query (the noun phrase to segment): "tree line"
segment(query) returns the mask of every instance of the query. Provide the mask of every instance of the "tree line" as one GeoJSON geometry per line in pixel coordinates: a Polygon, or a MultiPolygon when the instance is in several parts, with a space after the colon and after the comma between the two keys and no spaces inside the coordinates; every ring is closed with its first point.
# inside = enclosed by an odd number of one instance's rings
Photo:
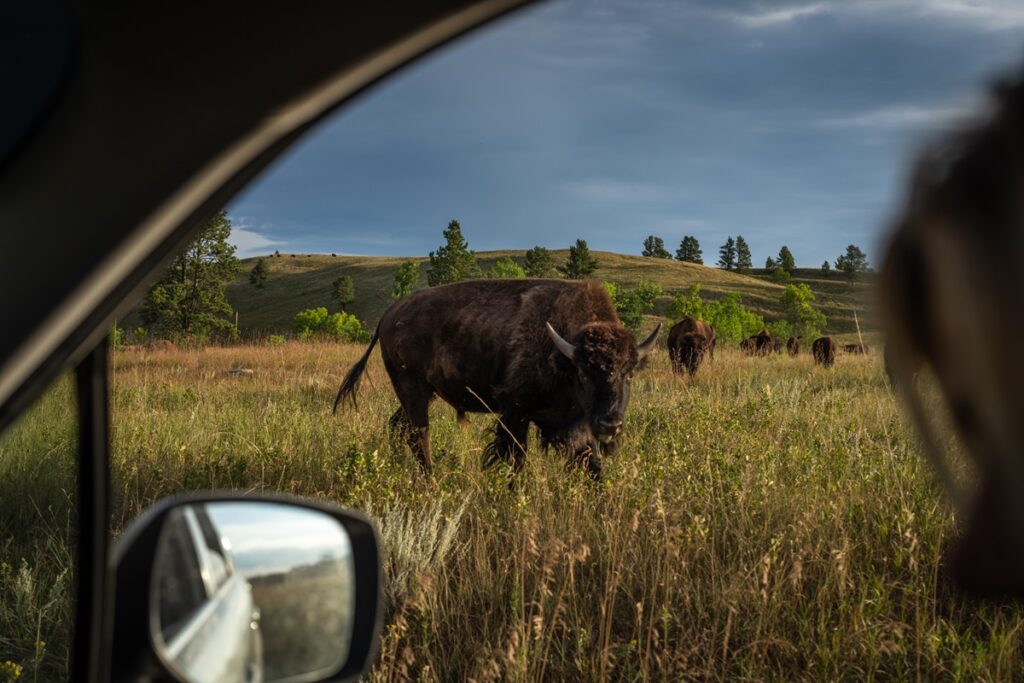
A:
{"type": "MultiPolygon", "coordinates": [[[[224,211],[211,218],[190,246],[172,262],[164,277],[150,289],[144,300],[140,316],[145,327],[132,332],[137,343],[148,338],[186,339],[202,341],[231,339],[238,336],[233,310],[226,297],[226,288],[235,278],[242,267],[229,240],[232,223],[224,211]]],[[[565,262],[556,265],[552,251],[538,245],[526,251],[522,263],[508,256],[500,258],[484,274],[457,221],[452,219],[442,233],[444,242],[427,256],[426,282],[431,287],[478,277],[507,278],[550,278],[583,279],[593,276],[599,265],[585,240],[579,238],[569,248],[565,262]]],[[[301,339],[322,336],[355,341],[366,337],[364,326],[346,310],[356,299],[357,294],[352,275],[340,275],[331,282],[331,297],[341,311],[332,315],[325,307],[300,311],[294,318],[294,331],[301,339]]],[[[642,282],[628,291],[610,283],[605,285],[624,323],[635,330],[663,292],[657,285],[642,282]]],[[[729,237],[719,250],[719,268],[740,271],[752,269],[750,248],[742,236],[729,237]]],[[[395,301],[411,294],[421,282],[420,262],[412,260],[400,264],[393,274],[391,297],[395,301]]],[[[835,269],[851,277],[870,268],[865,254],[853,244],[835,261],[835,269]]],[[[765,269],[779,279],[787,279],[795,268],[795,259],[787,246],[781,248],[777,258],[768,258],[765,269]]],[[[675,256],[677,260],[703,264],[701,248],[696,237],[689,235],[683,237],[675,256]]],[[[258,258],[247,276],[251,286],[261,289],[267,286],[271,275],[265,259],[282,257],[277,251],[272,257],[258,258]]],[[[650,234],[644,241],[643,255],[652,258],[671,258],[661,238],[650,234]]],[[[785,290],[800,305],[784,302],[784,307],[809,306],[814,297],[804,284],[793,291],[785,290]]],[[[727,326],[731,309],[727,304],[723,314],[709,308],[704,313],[718,315],[727,326]]],[[[832,270],[827,260],[820,270],[826,276],[832,270]]],[[[697,311],[692,292],[689,306],[697,311]]],[[[115,339],[123,338],[123,332],[116,330],[115,339]]],[[[792,327],[804,326],[793,318],[792,327]]]]}
{"type": "MultiPolygon", "coordinates": [[[[730,235],[718,250],[719,256],[716,267],[728,271],[745,272],[753,269],[752,255],[748,244],[742,235],[738,235],[734,238],[730,235]]],[[[834,269],[841,272],[852,282],[858,274],[871,270],[866,255],[858,246],[851,244],[835,261],[834,269]]],[[[795,258],[788,246],[783,245],[775,258],[770,256],[766,259],[765,271],[777,281],[788,282],[796,268],[795,258]]],[[[679,261],[694,263],[700,265],[704,264],[702,252],[698,239],[691,235],[685,235],[681,241],[674,258],[679,261]]],[[[641,255],[645,257],[669,259],[673,258],[672,254],[666,249],[663,238],[655,235],[648,235],[644,240],[641,255]]],[[[824,277],[830,277],[833,267],[829,262],[825,261],[819,270],[824,277]]]]}

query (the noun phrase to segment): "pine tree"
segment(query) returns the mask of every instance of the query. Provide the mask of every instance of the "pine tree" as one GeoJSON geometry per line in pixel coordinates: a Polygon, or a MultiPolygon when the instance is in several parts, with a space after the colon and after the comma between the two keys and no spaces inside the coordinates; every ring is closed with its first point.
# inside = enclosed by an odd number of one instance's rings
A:
{"type": "Polygon", "coordinates": [[[742,236],[737,236],[735,244],[736,250],[736,266],[737,270],[742,271],[752,268],[752,262],[750,250],[745,240],[742,236]]]}
{"type": "Polygon", "coordinates": [[[866,272],[869,268],[869,264],[865,253],[858,246],[850,244],[847,248],[846,253],[837,258],[835,264],[836,269],[842,271],[851,283],[859,272],[866,272]]]}
{"type": "Polygon", "coordinates": [[[831,271],[831,267],[828,260],[825,260],[821,267],[821,272],[822,276],[826,277],[830,277],[831,271]]]}
{"type": "Polygon", "coordinates": [[[249,274],[249,282],[257,288],[263,288],[268,280],[268,270],[264,258],[259,258],[249,274]]]}
{"type": "Polygon", "coordinates": [[[661,258],[671,258],[671,254],[665,249],[663,238],[651,235],[644,240],[644,247],[642,255],[646,257],[661,258]]]}
{"type": "Polygon", "coordinates": [[[430,267],[427,274],[428,286],[436,286],[482,276],[475,257],[475,252],[469,250],[468,245],[462,234],[460,223],[456,220],[452,220],[443,232],[446,243],[435,252],[429,253],[430,267]]]}
{"type": "Polygon", "coordinates": [[[553,277],[557,274],[551,253],[548,249],[540,246],[536,246],[526,251],[525,256],[525,269],[527,277],[536,278],[544,278],[553,277]]]}
{"type": "Polygon", "coordinates": [[[414,289],[419,280],[419,264],[415,261],[406,261],[399,266],[394,275],[392,294],[392,299],[397,300],[409,295],[414,289]]]}
{"type": "Polygon", "coordinates": [[[696,237],[687,235],[682,240],[676,254],[676,259],[681,261],[699,264],[703,264],[702,253],[699,243],[696,237]]]}
{"type": "Polygon", "coordinates": [[[736,266],[736,247],[734,239],[730,236],[724,244],[720,248],[720,256],[717,266],[726,270],[734,270],[736,266]]]}
{"type": "Polygon", "coordinates": [[[346,310],[347,305],[351,304],[355,299],[355,290],[353,278],[349,275],[341,275],[332,282],[332,294],[334,298],[339,304],[342,311],[346,310]]]}
{"type": "Polygon", "coordinates": [[[777,264],[773,258],[769,256],[766,260],[765,266],[765,270],[770,273],[776,269],[777,264]]]}
{"type": "Polygon", "coordinates": [[[574,246],[570,246],[568,259],[562,271],[566,279],[585,279],[596,271],[598,264],[595,258],[591,255],[586,241],[578,238],[574,246]]]}
{"type": "Polygon", "coordinates": [[[231,336],[235,333],[232,318],[233,310],[225,295],[227,285],[232,282],[241,265],[234,255],[235,247],[228,242],[232,226],[226,212],[222,211],[210,220],[196,239],[173,260],[165,276],[147,293],[142,306],[141,317],[144,324],[154,335],[165,337],[184,337],[231,336]]]}
{"type": "Polygon", "coordinates": [[[779,253],[776,266],[781,268],[791,275],[795,269],[795,259],[787,246],[782,246],[779,253]]]}

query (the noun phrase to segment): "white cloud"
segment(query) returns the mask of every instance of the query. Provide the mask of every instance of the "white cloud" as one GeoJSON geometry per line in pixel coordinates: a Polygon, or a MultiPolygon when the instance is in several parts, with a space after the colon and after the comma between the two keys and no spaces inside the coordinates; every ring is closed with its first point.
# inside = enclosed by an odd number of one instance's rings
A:
{"type": "Polygon", "coordinates": [[[818,123],[822,126],[832,128],[894,129],[937,128],[948,126],[962,121],[978,110],[968,106],[944,107],[928,107],[916,105],[891,105],[868,110],[845,116],[822,119],[818,123]]]}
{"type": "Polygon", "coordinates": [[[1006,30],[1024,27],[1024,4],[1018,0],[863,0],[856,2],[845,0],[822,0],[822,1],[767,8],[760,4],[738,10],[732,9],[715,13],[744,27],[754,29],[782,26],[807,17],[826,15],[861,17],[889,17],[903,19],[908,16],[920,19],[936,19],[987,30],[1006,30]]]}
{"type": "Polygon", "coordinates": [[[821,14],[829,10],[828,6],[822,2],[803,5],[797,5],[771,9],[734,14],[733,18],[737,23],[750,28],[759,28],[788,23],[807,17],[821,14]]]}
{"type": "Polygon", "coordinates": [[[260,232],[253,230],[245,218],[233,219],[233,222],[229,242],[236,247],[236,255],[241,258],[268,253],[270,247],[277,247],[285,244],[285,242],[271,239],[260,232]]]}

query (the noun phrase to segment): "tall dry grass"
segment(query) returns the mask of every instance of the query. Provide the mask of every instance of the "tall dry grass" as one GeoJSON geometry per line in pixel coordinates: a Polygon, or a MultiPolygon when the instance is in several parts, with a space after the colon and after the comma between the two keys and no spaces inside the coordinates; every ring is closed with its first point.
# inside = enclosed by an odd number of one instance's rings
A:
{"type": "MultiPolygon", "coordinates": [[[[503,471],[480,472],[479,462],[491,419],[480,414],[460,429],[450,408],[438,402],[432,407],[433,477],[424,478],[407,452],[393,452],[384,426],[397,404],[377,355],[371,361],[356,408],[329,414],[341,375],[364,349],[354,346],[288,344],[282,347],[240,347],[158,354],[118,353],[114,365],[114,451],[115,532],[158,497],[190,489],[282,490],[370,510],[379,518],[388,558],[387,622],[372,680],[593,680],[1006,679],[1024,676],[1020,610],[971,603],[957,596],[941,573],[941,558],[955,523],[899,415],[877,357],[842,356],[833,370],[815,368],[808,357],[756,359],[725,350],[693,380],[674,377],[663,354],[635,382],[621,455],[606,462],[606,481],[598,487],[554,456],[531,446],[524,471],[511,491],[503,471]],[[253,375],[229,375],[230,368],[252,368],[253,375]]],[[[8,553],[31,552],[31,539],[7,545],[8,553]]],[[[45,433],[45,415],[22,427],[45,433]]],[[[13,454],[0,443],[0,462],[13,454]]]]}

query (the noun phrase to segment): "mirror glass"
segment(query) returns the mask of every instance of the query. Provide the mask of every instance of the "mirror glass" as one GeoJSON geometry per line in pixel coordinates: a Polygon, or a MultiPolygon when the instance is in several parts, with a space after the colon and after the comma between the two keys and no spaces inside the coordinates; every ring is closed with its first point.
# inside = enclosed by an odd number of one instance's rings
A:
{"type": "Polygon", "coordinates": [[[350,540],[343,526],[328,514],[300,506],[274,502],[222,501],[182,505],[169,512],[161,532],[151,593],[151,626],[158,652],[186,680],[196,683],[313,680],[339,670],[346,660],[352,636],[355,602],[355,575],[350,540]]]}

